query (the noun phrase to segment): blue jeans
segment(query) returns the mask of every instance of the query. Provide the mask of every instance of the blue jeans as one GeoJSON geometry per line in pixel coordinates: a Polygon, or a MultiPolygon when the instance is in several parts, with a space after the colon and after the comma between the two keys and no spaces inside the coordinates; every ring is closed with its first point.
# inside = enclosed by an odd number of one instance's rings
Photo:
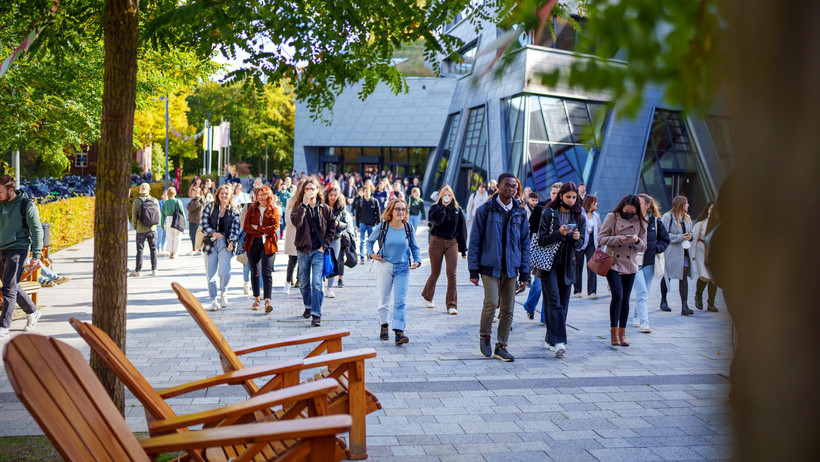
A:
{"type": "Polygon", "coordinates": [[[161,227],[162,226],[156,225],[157,239],[157,250],[165,250],[166,244],[166,238],[167,234],[166,230],[161,227]]]}
{"type": "MultiPolygon", "coordinates": [[[[523,305],[525,310],[529,313],[534,313],[536,306],[542,295],[542,286],[541,279],[537,277],[534,277],[529,291],[527,299],[523,305]]],[[[543,303],[542,305],[541,316],[541,322],[546,324],[546,309],[543,303]]]]}
{"type": "Polygon", "coordinates": [[[421,216],[420,214],[418,215],[409,215],[409,222],[413,225],[413,229],[417,231],[419,227],[421,220],[421,216]]]}
{"type": "Polygon", "coordinates": [[[365,255],[365,249],[366,239],[370,236],[374,229],[376,225],[368,225],[360,223],[359,226],[360,235],[359,254],[361,259],[363,259],[365,255]]]}
{"type": "Polygon", "coordinates": [[[635,279],[634,286],[636,294],[636,299],[634,311],[634,317],[638,318],[640,324],[648,323],[648,317],[647,300],[649,292],[654,276],[654,264],[640,267],[635,279]]]}
{"type": "Polygon", "coordinates": [[[299,274],[300,289],[305,308],[310,307],[312,315],[321,317],[321,310],[323,299],[322,285],[324,260],[324,253],[318,250],[308,253],[297,251],[299,274]]]}
{"type": "Polygon", "coordinates": [[[406,320],[406,307],[405,302],[409,287],[409,268],[407,263],[401,264],[394,264],[386,262],[375,262],[376,274],[376,284],[378,296],[378,313],[381,324],[387,324],[390,302],[390,294],[392,289],[393,295],[393,331],[404,331],[406,320]]]}
{"type": "Polygon", "coordinates": [[[232,253],[228,251],[224,238],[217,240],[215,245],[212,249],[210,254],[205,254],[205,258],[209,296],[214,301],[217,297],[217,285],[216,280],[218,275],[219,281],[219,293],[224,293],[226,290],[231,277],[230,272],[230,265],[232,253]]]}

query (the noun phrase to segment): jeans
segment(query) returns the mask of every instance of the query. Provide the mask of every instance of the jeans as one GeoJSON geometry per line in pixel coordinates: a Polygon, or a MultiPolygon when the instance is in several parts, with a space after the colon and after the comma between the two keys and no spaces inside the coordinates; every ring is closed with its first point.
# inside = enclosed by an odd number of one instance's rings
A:
{"type": "Polygon", "coordinates": [[[590,295],[597,292],[597,274],[587,267],[584,260],[586,256],[586,262],[589,262],[595,251],[595,246],[588,244],[586,248],[579,251],[575,251],[576,272],[575,276],[574,293],[579,294],[582,292],[582,279],[584,267],[587,271],[587,294],[590,295]]]}
{"type": "Polygon", "coordinates": [[[417,214],[419,215],[409,215],[409,221],[413,226],[413,230],[418,230],[421,222],[421,214],[417,214]]]}
{"type": "Polygon", "coordinates": [[[28,255],[28,249],[9,249],[0,251],[0,277],[2,277],[3,286],[0,290],[3,300],[2,314],[0,314],[0,328],[9,329],[15,307],[18,304],[26,314],[34,314],[38,309],[29,296],[19,285],[19,281],[24,271],[24,262],[28,255]]]}
{"type": "Polygon", "coordinates": [[[634,281],[636,278],[636,274],[621,274],[614,270],[610,270],[606,276],[610,286],[611,291],[610,316],[610,327],[615,327],[626,328],[629,312],[629,300],[634,281]]]}
{"type": "Polygon", "coordinates": [[[365,247],[367,238],[371,235],[376,225],[368,225],[360,223],[359,226],[360,235],[359,252],[360,258],[364,259],[365,253],[365,247]]]}
{"type": "Polygon", "coordinates": [[[447,288],[446,295],[446,308],[452,307],[457,308],[457,276],[456,274],[458,262],[458,244],[456,239],[447,239],[436,236],[431,236],[428,252],[431,266],[431,273],[427,280],[421,295],[426,300],[432,301],[435,293],[437,282],[441,272],[442,260],[446,259],[447,288]]]}
{"type": "Polygon", "coordinates": [[[635,279],[634,286],[636,294],[636,300],[635,304],[634,317],[638,318],[640,324],[648,324],[648,317],[647,300],[649,292],[654,276],[654,264],[640,267],[635,279]]]}
{"type": "Polygon", "coordinates": [[[310,307],[312,315],[321,317],[321,309],[323,300],[322,281],[322,277],[324,262],[324,253],[319,250],[315,250],[308,253],[297,251],[299,270],[300,289],[305,308],[310,307]]]}
{"type": "Polygon", "coordinates": [[[150,253],[151,267],[152,271],[157,269],[157,254],[156,233],[152,231],[145,233],[137,233],[136,238],[136,262],[135,271],[140,272],[142,269],[142,260],[144,244],[147,239],[150,253]]]}
{"type": "Polygon", "coordinates": [[[212,301],[217,298],[217,285],[216,280],[218,275],[219,281],[219,293],[224,293],[227,289],[228,284],[230,280],[230,265],[232,253],[228,251],[225,239],[217,239],[215,246],[211,250],[211,254],[205,254],[207,281],[209,295],[212,301]]]}
{"type": "Polygon", "coordinates": [[[189,222],[189,236],[191,241],[192,249],[193,251],[197,250],[196,247],[196,234],[199,227],[199,223],[191,222],[189,222]]]}
{"type": "Polygon", "coordinates": [[[566,323],[571,286],[565,283],[564,276],[564,269],[555,264],[553,268],[545,275],[541,282],[542,291],[545,301],[544,306],[547,313],[546,318],[548,320],[547,325],[545,341],[551,345],[555,345],[559,343],[567,343],[566,323]]]}
{"type": "MultiPolygon", "coordinates": [[[[542,287],[541,278],[535,277],[532,282],[527,299],[523,305],[525,310],[529,313],[534,313],[535,308],[542,296],[542,287]]],[[[541,318],[541,322],[546,324],[546,298],[543,305],[542,303],[541,318]]]]}
{"type": "Polygon", "coordinates": [[[409,287],[409,268],[407,264],[395,264],[387,262],[375,262],[376,276],[376,284],[378,296],[378,313],[381,324],[387,324],[390,302],[390,294],[392,289],[393,295],[393,331],[404,331],[406,323],[406,307],[405,303],[409,287]]]}
{"type": "Polygon", "coordinates": [[[157,240],[157,244],[156,249],[164,251],[166,246],[166,239],[167,235],[166,230],[161,227],[162,226],[156,225],[157,240]]]}
{"type": "Polygon", "coordinates": [[[40,269],[40,275],[38,278],[38,283],[42,284],[48,281],[53,281],[59,278],[59,275],[55,272],[51,270],[48,266],[43,265],[40,269]]]}
{"type": "Polygon", "coordinates": [[[252,238],[253,240],[248,256],[248,265],[250,269],[250,274],[253,297],[260,297],[260,280],[262,281],[264,300],[270,300],[272,291],[272,271],[276,254],[274,253],[267,255],[264,250],[264,245],[261,238],[252,238]]]}
{"type": "Polygon", "coordinates": [[[513,313],[515,301],[515,293],[517,286],[517,279],[508,277],[503,274],[499,279],[491,276],[481,275],[481,278],[484,289],[484,298],[480,322],[480,336],[485,337],[490,335],[496,308],[499,304],[500,298],[500,318],[498,326],[496,347],[507,345],[508,339],[513,317],[513,313]]]}
{"type": "Polygon", "coordinates": [[[330,247],[333,249],[336,256],[336,266],[339,276],[333,276],[328,278],[327,283],[328,288],[332,287],[338,277],[339,280],[343,279],[344,271],[344,257],[341,253],[341,238],[337,238],[331,243],[330,247]]]}

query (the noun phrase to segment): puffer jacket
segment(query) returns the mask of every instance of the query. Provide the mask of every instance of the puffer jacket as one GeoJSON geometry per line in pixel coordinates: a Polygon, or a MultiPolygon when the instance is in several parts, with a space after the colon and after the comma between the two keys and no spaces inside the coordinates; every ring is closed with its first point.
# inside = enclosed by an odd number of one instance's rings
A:
{"type": "Polygon", "coordinates": [[[468,267],[471,279],[478,279],[480,274],[499,278],[502,274],[502,258],[506,260],[506,276],[511,278],[517,275],[520,281],[526,281],[529,277],[530,268],[529,263],[529,227],[525,210],[518,202],[514,200],[508,225],[505,233],[504,226],[504,220],[506,212],[496,199],[495,194],[490,200],[479,207],[475,214],[470,235],[468,258],[468,267]],[[502,246],[507,251],[502,254],[502,246]]]}

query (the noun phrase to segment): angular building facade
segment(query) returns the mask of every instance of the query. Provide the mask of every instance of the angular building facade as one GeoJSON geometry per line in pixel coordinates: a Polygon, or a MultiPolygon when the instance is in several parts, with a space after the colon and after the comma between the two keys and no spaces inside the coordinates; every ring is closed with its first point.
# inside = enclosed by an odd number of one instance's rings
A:
{"type": "Polygon", "coordinates": [[[383,86],[364,102],[357,99],[358,88],[347,89],[337,100],[330,125],[312,121],[306,106],[297,103],[294,160],[297,171],[359,171],[392,170],[397,176],[422,175],[425,198],[445,183],[454,187],[458,200],[464,203],[480,182],[486,182],[508,170],[544,196],[554,181],[586,182],[588,192],[598,196],[600,211],[610,210],[624,194],[646,192],[657,199],[665,211],[671,207],[671,199],[680,194],[690,198],[690,214],[697,214],[714,196],[734,161],[728,118],[717,113],[704,119],[691,118],[662,102],[660,88],[644,88],[644,104],[635,118],[627,119],[609,109],[610,94],[587,92],[566,86],[544,87],[538,74],[587,58],[573,54],[578,32],[565,24],[555,23],[556,39],[549,34],[537,45],[525,34],[512,62],[499,74],[495,68],[487,70],[496,53],[483,51],[504,31],[490,25],[477,35],[474,26],[465,21],[449,28],[446,33],[458,36],[466,44],[459,52],[465,60],[459,64],[442,57],[440,78],[408,78],[410,92],[396,96],[383,86]]]}

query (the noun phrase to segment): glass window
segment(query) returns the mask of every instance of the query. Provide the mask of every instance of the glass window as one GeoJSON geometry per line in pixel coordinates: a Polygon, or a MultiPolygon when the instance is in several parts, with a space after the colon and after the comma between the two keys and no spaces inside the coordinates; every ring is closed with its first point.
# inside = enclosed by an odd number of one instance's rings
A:
{"type": "Polygon", "coordinates": [[[382,156],[382,148],[378,147],[364,147],[366,148],[362,148],[363,154],[361,155],[366,156],[373,157],[377,157],[381,158],[382,156]]]}
{"type": "Polygon", "coordinates": [[[448,116],[440,145],[437,154],[437,158],[434,165],[434,176],[431,182],[428,190],[428,194],[440,188],[443,184],[450,158],[454,149],[460,121],[461,113],[456,113],[448,116]]]}
{"type": "Polygon", "coordinates": [[[480,106],[470,110],[467,121],[461,152],[459,173],[457,172],[455,191],[459,202],[465,202],[468,195],[476,190],[479,183],[487,180],[487,132],[485,120],[486,106],[480,106]]]}
{"type": "Polygon", "coordinates": [[[452,73],[463,74],[468,74],[472,72],[473,62],[474,61],[477,49],[477,41],[473,41],[458,52],[462,59],[462,61],[457,63],[450,61],[450,70],[452,73]]]}
{"type": "Polygon", "coordinates": [[[359,157],[361,154],[361,148],[357,147],[344,147],[341,148],[343,160],[344,164],[359,164],[359,157]]]}
{"type": "Polygon", "coordinates": [[[524,129],[526,113],[524,95],[504,100],[503,103],[505,122],[505,129],[506,153],[508,161],[508,166],[507,170],[513,173],[517,176],[521,176],[521,168],[523,155],[524,137],[524,129]]]}
{"type": "Polygon", "coordinates": [[[390,148],[390,162],[407,163],[408,161],[408,148],[397,148],[393,147],[395,148],[390,148]]]}
{"type": "Polygon", "coordinates": [[[735,160],[733,144],[732,128],[728,118],[719,116],[708,116],[705,120],[715,150],[718,156],[724,175],[727,175],[731,170],[734,164],[735,160]]]}

